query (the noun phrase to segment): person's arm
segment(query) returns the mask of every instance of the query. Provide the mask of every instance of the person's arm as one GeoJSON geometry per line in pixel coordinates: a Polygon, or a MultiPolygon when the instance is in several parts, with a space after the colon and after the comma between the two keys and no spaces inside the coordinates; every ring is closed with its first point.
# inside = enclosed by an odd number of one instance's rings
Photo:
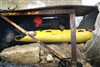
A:
{"type": "Polygon", "coordinates": [[[41,29],[39,30],[43,29],[41,30],[48,29],[49,29],[51,24],[49,23],[44,23],[46,24],[42,24],[37,27],[36,26],[36,30],[41,29]]]}

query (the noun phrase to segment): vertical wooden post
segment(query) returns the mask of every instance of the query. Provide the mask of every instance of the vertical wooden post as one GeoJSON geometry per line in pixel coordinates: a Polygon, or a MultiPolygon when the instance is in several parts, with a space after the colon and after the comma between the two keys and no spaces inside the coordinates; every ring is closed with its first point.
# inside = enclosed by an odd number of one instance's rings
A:
{"type": "Polygon", "coordinates": [[[76,45],[76,30],[75,17],[75,10],[73,8],[70,14],[70,23],[71,35],[71,44],[72,56],[72,67],[76,67],[77,58],[76,45]]]}

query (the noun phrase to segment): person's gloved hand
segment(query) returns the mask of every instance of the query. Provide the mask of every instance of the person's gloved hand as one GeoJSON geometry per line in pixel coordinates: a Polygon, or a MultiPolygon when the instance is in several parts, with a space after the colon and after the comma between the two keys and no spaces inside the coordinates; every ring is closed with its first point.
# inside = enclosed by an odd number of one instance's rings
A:
{"type": "Polygon", "coordinates": [[[34,31],[28,31],[29,34],[35,36],[36,36],[36,32],[34,31]]]}
{"type": "Polygon", "coordinates": [[[62,31],[63,30],[66,28],[62,25],[59,25],[59,27],[62,31]]]}

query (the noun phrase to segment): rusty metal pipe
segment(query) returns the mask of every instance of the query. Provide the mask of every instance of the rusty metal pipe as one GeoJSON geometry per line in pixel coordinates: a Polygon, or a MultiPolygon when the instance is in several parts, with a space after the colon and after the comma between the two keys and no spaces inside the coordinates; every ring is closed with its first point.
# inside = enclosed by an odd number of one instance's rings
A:
{"type": "Polygon", "coordinates": [[[49,9],[47,10],[41,10],[33,11],[35,10],[31,11],[27,11],[19,12],[21,11],[17,12],[19,11],[15,12],[14,11],[10,12],[5,12],[3,13],[2,11],[1,15],[4,16],[12,16],[25,15],[46,15],[47,13],[47,15],[51,14],[49,15],[54,14],[64,14],[68,13],[66,14],[70,13],[71,9],[49,9]]]}
{"type": "Polygon", "coordinates": [[[32,39],[44,47],[49,51],[54,54],[54,55],[60,59],[64,58],[59,54],[57,53],[53,50],[47,46],[42,42],[37,39],[32,35],[28,33],[28,32],[18,25],[12,21],[8,18],[4,16],[1,15],[1,17],[12,25],[21,31],[25,34],[32,38],[32,39]]]}

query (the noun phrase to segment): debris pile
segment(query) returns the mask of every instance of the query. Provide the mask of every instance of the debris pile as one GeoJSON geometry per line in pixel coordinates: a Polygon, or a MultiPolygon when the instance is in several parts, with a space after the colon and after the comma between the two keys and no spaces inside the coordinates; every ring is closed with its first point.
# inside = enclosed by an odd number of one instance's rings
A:
{"type": "MultiPolygon", "coordinates": [[[[30,43],[32,44],[28,44],[21,46],[17,46],[19,45],[8,48],[4,49],[0,54],[0,58],[4,61],[10,62],[23,64],[34,65],[36,63],[50,63],[59,62],[60,60],[55,56],[51,53],[45,48],[37,43],[30,43]]],[[[63,58],[70,58],[71,56],[71,44],[65,43],[58,43],[54,44],[45,44],[56,52],[60,54],[63,58]]],[[[93,67],[88,63],[87,63],[85,59],[86,59],[86,57],[84,53],[84,48],[85,44],[83,43],[79,44],[77,44],[77,55],[78,61],[82,63],[83,65],[83,67],[93,67]]]]}

